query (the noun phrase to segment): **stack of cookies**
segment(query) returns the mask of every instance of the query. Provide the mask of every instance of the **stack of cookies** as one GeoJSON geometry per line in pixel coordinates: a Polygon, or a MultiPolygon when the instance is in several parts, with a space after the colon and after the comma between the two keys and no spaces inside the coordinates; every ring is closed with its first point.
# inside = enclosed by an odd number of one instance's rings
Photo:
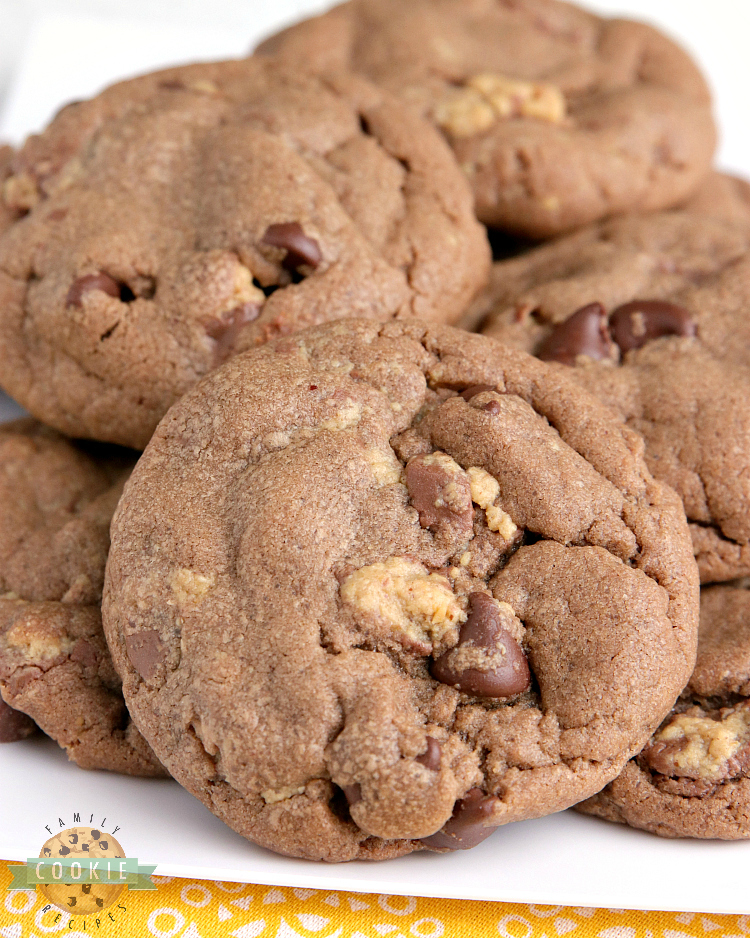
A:
{"type": "Polygon", "coordinates": [[[144,775],[169,774],[248,840],[291,856],[338,861],[470,848],[507,823],[571,807],[668,836],[750,838],[750,539],[750,332],[743,303],[750,298],[750,185],[710,171],[715,135],[706,81],[684,52],[650,26],[604,19],[558,0],[351,0],[268,40],[247,60],[186,66],[130,80],[68,107],[17,152],[0,148],[0,384],[34,416],[0,430],[0,741],[18,741],[41,727],[81,766],[144,775]]]}

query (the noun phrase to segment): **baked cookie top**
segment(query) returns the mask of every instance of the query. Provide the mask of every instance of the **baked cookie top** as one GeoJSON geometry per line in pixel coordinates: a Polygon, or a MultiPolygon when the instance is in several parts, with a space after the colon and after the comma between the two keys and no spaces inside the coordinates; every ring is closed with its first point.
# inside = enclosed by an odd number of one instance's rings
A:
{"type": "Polygon", "coordinates": [[[487,224],[534,237],[550,237],[613,214],[631,210],[650,211],[673,205],[688,196],[708,172],[715,141],[708,86],[686,53],[651,26],[623,19],[602,19],[571,4],[547,0],[350,0],[320,17],[306,20],[267,40],[257,49],[319,68],[346,67],[363,74],[401,96],[443,130],[474,190],[478,217],[487,224]]]}
{"type": "Polygon", "coordinates": [[[69,758],[84,768],[98,768],[138,775],[164,775],[164,770],[129,718],[101,626],[101,595],[109,543],[109,524],[123,486],[135,460],[134,454],[111,447],[74,444],[32,420],[22,420],[0,426],[0,742],[14,741],[32,733],[35,724],[67,751],[69,758]]]}
{"type": "Polygon", "coordinates": [[[639,440],[561,372],[485,338],[415,321],[381,324],[351,321],[315,328],[236,357],[189,392],[165,417],[135,470],[116,513],[103,604],[105,631],[133,718],[173,775],[231,826],[254,841],[285,854],[331,860],[389,857],[416,849],[472,847],[500,824],[560,810],[602,787],[645,742],[690,676],[697,625],[697,577],[680,500],[647,473],[639,440]]]}
{"type": "Polygon", "coordinates": [[[628,763],[622,774],[604,790],[578,807],[582,811],[669,837],[719,838],[729,840],[750,838],[750,595],[746,584],[706,587],[702,589],[697,667],[675,707],[639,756],[628,763]]]}
{"type": "Polygon", "coordinates": [[[692,531],[703,582],[731,579],[750,572],[750,407],[746,392],[750,369],[750,322],[746,314],[750,291],[750,203],[748,183],[716,174],[685,208],[646,216],[627,216],[594,226],[494,266],[492,282],[474,318],[482,318],[481,331],[518,348],[571,367],[572,375],[644,436],[650,470],[681,494],[692,531]]]}
{"type": "Polygon", "coordinates": [[[20,217],[0,239],[0,384],[34,415],[65,433],[143,448],[161,416],[197,379],[233,353],[311,324],[348,316],[382,320],[407,315],[439,321],[455,321],[487,278],[490,254],[485,232],[474,217],[470,190],[441,136],[382,90],[357,77],[311,77],[262,59],[179,67],[114,85],[92,100],[66,106],[43,134],[30,138],[12,160],[12,174],[3,183],[3,199],[20,217]]]}

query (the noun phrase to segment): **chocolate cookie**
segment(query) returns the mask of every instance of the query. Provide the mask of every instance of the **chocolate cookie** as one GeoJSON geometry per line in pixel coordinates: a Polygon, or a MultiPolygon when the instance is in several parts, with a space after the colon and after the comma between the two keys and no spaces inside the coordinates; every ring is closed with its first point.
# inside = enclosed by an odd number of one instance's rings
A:
{"type": "Polygon", "coordinates": [[[646,455],[651,471],[679,491],[691,526],[703,582],[732,579],[750,572],[750,406],[747,389],[750,378],[750,321],[746,313],[750,295],[750,208],[747,183],[715,175],[691,204],[680,210],[614,219],[495,266],[482,331],[511,345],[573,368],[575,379],[617,411],[646,441],[646,455]]]}
{"type": "Polygon", "coordinates": [[[0,384],[32,414],[63,432],[143,448],[164,412],[200,377],[235,352],[314,323],[350,316],[385,320],[406,315],[441,321],[455,321],[487,278],[490,254],[485,233],[474,217],[470,190],[441,136],[381,90],[355,77],[309,78],[263,59],[180,67],[115,85],[93,100],[66,106],[42,135],[30,138],[12,161],[13,174],[3,185],[5,203],[25,215],[0,238],[0,384]]]}
{"type": "Polygon", "coordinates": [[[577,807],[581,811],[668,837],[716,838],[730,840],[750,838],[750,591],[730,585],[704,588],[701,592],[701,609],[698,656],[695,670],[678,703],[640,755],[628,763],[621,775],[600,793],[577,807]]]}
{"type": "Polygon", "coordinates": [[[30,419],[0,426],[0,694],[0,742],[10,742],[33,733],[36,724],[66,750],[70,759],[85,768],[99,768],[137,775],[164,775],[164,770],[129,718],[102,630],[100,605],[111,517],[135,458],[112,447],[79,447],[30,419]]]}
{"type": "Polygon", "coordinates": [[[639,440],[561,372],[480,336],[415,321],[382,325],[353,320],[312,329],[235,358],[188,393],[165,417],[134,472],[114,517],[103,608],[105,630],[133,718],[172,774],[221,818],[248,838],[284,854],[330,860],[391,857],[415,850],[469,848],[504,823],[556,811],[601,788],[646,741],[683,688],[693,667],[698,605],[697,577],[680,500],[647,473],[639,440]]]}
{"type": "Polygon", "coordinates": [[[319,17],[307,20],[267,40],[257,49],[318,68],[349,67],[389,89],[430,119],[444,132],[474,190],[478,217],[487,224],[539,238],[553,236],[618,212],[660,210],[688,197],[708,171],[716,139],[706,83],[689,56],[658,31],[644,24],[622,19],[602,19],[571,4],[547,0],[352,0],[319,17]]]}

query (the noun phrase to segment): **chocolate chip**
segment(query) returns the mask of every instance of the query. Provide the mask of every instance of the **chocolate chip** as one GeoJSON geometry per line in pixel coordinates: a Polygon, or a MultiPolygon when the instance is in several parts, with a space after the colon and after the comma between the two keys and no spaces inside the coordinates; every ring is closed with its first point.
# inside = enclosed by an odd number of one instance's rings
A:
{"type": "Polygon", "coordinates": [[[349,805],[351,806],[362,800],[361,784],[357,783],[345,786],[342,786],[342,789],[349,805]]]}
{"type": "Polygon", "coordinates": [[[677,739],[668,741],[652,741],[642,751],[639,761],[647,766],[651,771],[668,776],[677,776],[685,774],[678,769],[673,757],[684,750],[690,741],[684,736],[677,739]]]}
{"type": "Polygon", "coordinates": [[[527,659],[520,645],[502,625],[499,609],[490,597],[483,593],[476,592],[469,595],[470,610],[468,618],[461,628],[458,644],[432,662],[430,672],[436,680],[470,694],[492,698],[509,697],[527,690],[530,684],[530,674],[527,659]]]}
{"type": "Polygon", "coordinates": [[[126,651],[134,668],[145,681],[151,681],[155,678],[160,666],[164,663],[166,655],[166,649],[157,630],[149,630],[125,636],[126,651]]]}
{"type": "Polygon", "coordinates": [[[497,797],[486,795],[481,789],[475,788],[469,791],[464,798],[456,802],[452,816],[440,831],[421,840],[424,844],[440,849],[458,850],[472,848],[491,836],[497,828],[486,823],[492,816],[494,805],[499,802],[497,797]]]}
{"type": "Polygon", "coordinates": [[[78,663],[86,667],[92,668],[98,666],[99,658],[96,648],[89,642],[84,639],[79,639],[76,643],[70,655],[70,660],[78,663]]]}
{"type": "Polygon", "coordinates": [[[37,731],[37,727],[33,720],[25,714],[10,707],[0,696],[0,743],[10,743],[26,738],[37,731]]]}
{"type": "Polygon", "coordinates": [[[424,753],[416,757],[416,761],[431,770],[436,772],[440,769],[442,753],[442,747],[438,740],[428,735],[426,738],[427,749],[424,753]]]}
{"type": "Polygon", "coordinates": [[[501,412],[502,407],[499,401],[495,400],[491,400],[483,405],[482,410],[495,415],[501,412]]]}
{"type": "Polygon", "coordinates": [[[239,335],[244,327],[258,318],[262,307],[255,303],[245,303],[223,314],[221,318],[210,322],[206,327],[206,332],[209,337],[215,340],[215,357],[218,362],[224,361],[231,353],[239,335]]]}
{"type": "Polygon", "coordinates": [[[493,385],[479,384],[477,385],[472,385],[461,392],[460,396],[464,398],[464,400],[468,402],[475,396],[481,393],[488,392],[493,392],[497,390],[493,385]]]}
{"type": "Polygon", "coordinates": [[[536,351],[536,356],[544,361],[553,361],[570,366],[575,366],[578,356],[585,356],[596,361],[612,358],[612,341],[608,329],[606,313],[601,303],[595,302],[582,307],[563,322],[556,325],[536,351]]]}
{"type": "Polygon", "coordinates": [[[691,337],[696,335],[696,326],[690,312],[683,307],[669,302],[656,300],[635,300],[616,308],[610,315],[609,322],[614,340],[623,352],[640,348],[648,342],[659,337],[674,335],[691,337]]]}
{"type": "Polygon", "coordinates": [[[421,526],[435,530],[442,525],[466,527],[467,538],[473,521],[473,510],[468,476],[455,464],[455,471],[451,471],[452,460],[443,454],[426,454],[416,456],[409,460],[405,469],[406,483],[412,505],[417,509],[421,526]]]}
{"type": "Polygon", "coordinates": [[[314,269],[318,267],[322,259],[322,255],[318,242],[305,234],[301,226],[298,222],[271,224],[263,235],[262,243],[285,250],[287,253],[282,265],[285,269],[294,271],[303,265],[314,269]]]}
{"type": "Polygon", "coordinates": [[[112,297],[119,299],[121,294],[120,285],[106,273],[101,272],[96,274],[85,275],[75,280],[70,287],[66,299],[66,306],[82,307],[83,296],[90,291],[98,290],[112,297]]]}

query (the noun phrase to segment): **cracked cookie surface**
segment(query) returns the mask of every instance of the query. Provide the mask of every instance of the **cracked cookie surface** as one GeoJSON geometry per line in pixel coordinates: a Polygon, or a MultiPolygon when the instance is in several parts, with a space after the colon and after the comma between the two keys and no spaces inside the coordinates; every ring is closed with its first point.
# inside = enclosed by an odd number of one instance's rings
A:
{"type": "Polygon", "coordinates": [[[628,763],[621,775],[600,793],[577,807],[583,812],[669,837],[715,838],[729,840],[750,839],[750,593],[746,587],[733,584],[702,588],[698,654],[695,671],[672,712],[640,755],[628,763]]]}
{"type": "Polygon", "coordinates": [[[129,717],[102,630],[100,604],[109,540],[109,522],[136,456],[114,447],[76,445],[32,420],[20,420],[0,427],[0,742],[11,742],[31,734],[37,726],[57,742],[77,765],[137,775],[166,774],[129,717]]]}
{"type": "Polygon", "coordinates": [[[709,170],[715,139],[708,88],[701,74],[685,52],[651,26],[624,19],[603,19],[571,4],[548,0],[350,0],[319,17],[308,19],[263,42],[258,50],[320,68],[349,67],[392,91],[436,124],[445,134],[474,190],[478,217],[487,224],[532,237],[550,237],[623,211],[652,211],[674,205],[689,196],[709,170]]]}
{"type": "Polygon", "coordinates": [[[415,321],[381,324],[347,321],[309,330],[233,359],[187,394],[162,422],[128,484],[115,516],[103,610],[106,633],[134,720],[173,775],[229,825],[255,842],[290,855],[331,860],[392,857],[415,850],[469,847],[501,824],[562,809],[601,787],[643,745],[673,703],[692,670],[697,626],[697,577],[680,500],[647,473],[638,438],[566,377],[534,359],[480,336],[415,321]]]}
{"type": "Polygon", "coordinates": [[[195,381],[235,352],[316,323],[350,316],[385,320],[406,315],[453,322],[487,279],[490,254],[485,232],[474,216],[470,191],[441,135],[381,89],[356,76],[311,77],[262,59],[178,67],[112,86],[94,99],[66,106],[41,135],[31,137],[13,157],[2,190],[3,210],[12,210],[17,218],[0,238],[0,384],[36,417],[73,437],[87,437],[142,448],[162,415],[195,381]]]}
{"type": "Polygon", "coordinates": [[[673,487],[683,499],[703,583],[730,579],[750,573],[750,411],[746,390],[750,369],[750,327],[746,311],[750,290],[750,186],[742,180],[715,174],[685,208],[646,216],[629,216],[603,223],[495,265],[491,287],[479,305],[484,307],[483,332],[518,348],[570,367],[573,378],[611,407],[646,439],[646,457],[652,473],[673,487]]]}

